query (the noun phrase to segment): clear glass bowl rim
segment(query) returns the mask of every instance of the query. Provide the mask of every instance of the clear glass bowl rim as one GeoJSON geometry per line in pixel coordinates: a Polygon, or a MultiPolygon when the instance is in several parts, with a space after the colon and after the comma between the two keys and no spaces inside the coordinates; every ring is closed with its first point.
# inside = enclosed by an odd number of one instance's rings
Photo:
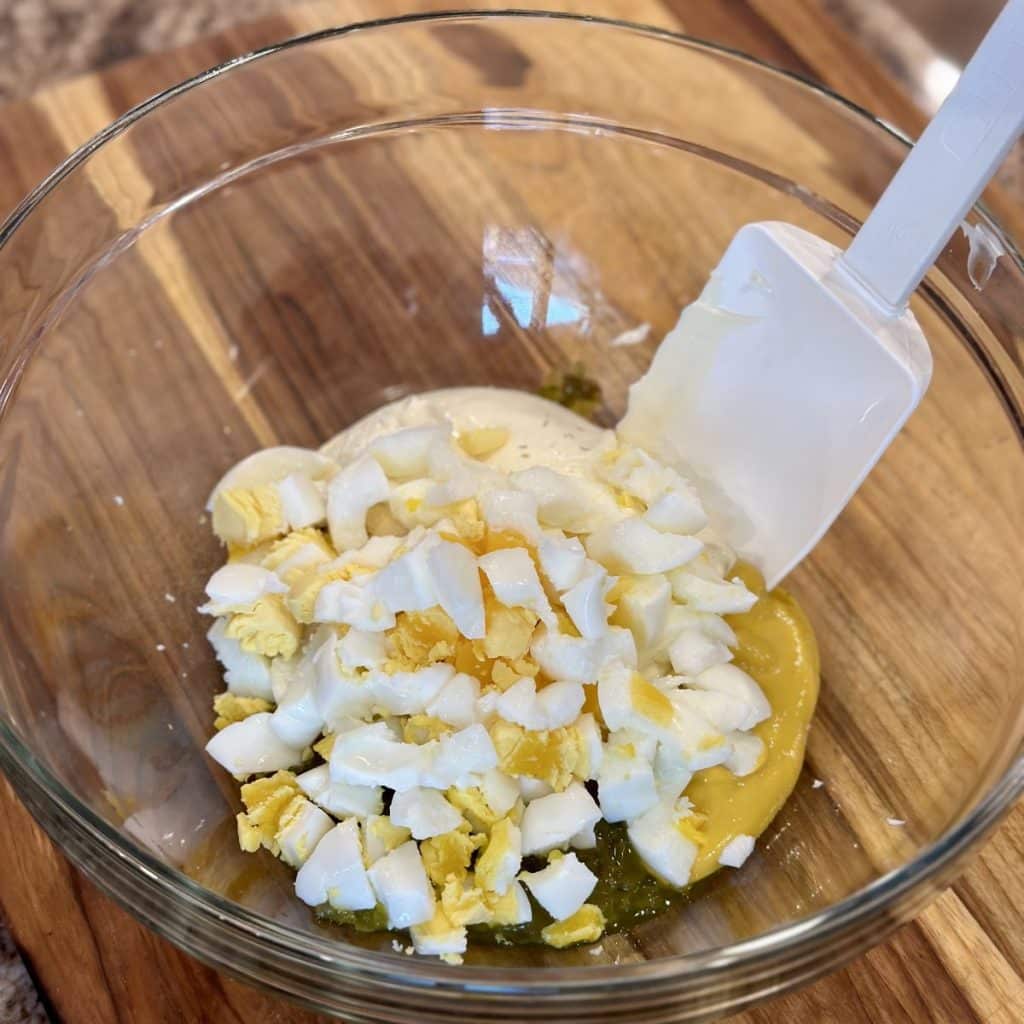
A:
{"type": "MultiPolygon", "coordinates": [[[[920,908],[947,883],[964,857],[990,833],[1024,790],[1024,753],[1019,752],[1005,773],[962,821],[905,864],[827,909],[750,939],[720,947],[633,964],[537,969],[439,965],[430,960],[372,951],[302,934],[217,895],[133,844],[64,786],[21,740],[5,717],[0,716],[0,768],[60,849],[105,892],[150,927],[210,963],[231,970],[230,959],[189,947],[185,938],[204,926],[231,931],[247,946],[254,941],[266,956],[285,958],[293,968],[354,974],[407,988],[460,991],[480,997],[524,994],[584,998],[659,983],[684,985],[700,978],[702,988],[742,977],[748,982],[775,966],[811,965],[827,943],[836,950],[835,966],[867,948],[920,908]],[[150,896],[173,904],[188,921],[165,922],[141,910],[117,884],[119,873],[123,882],[152,889],[150,896]],[[78,837],[73,841],[49,815],[66,815],[78,837]]],[[[561,12],[514,10],[432,12],[366,21],[305,34],[235,57],[176,84],[138,104],[75,150],[29,193],[0,227],[0,253],[33,210],[78,166],[140,119],[178,96],[233,69],[293,48],[357,33],[419,23],[528,21],[577,23],[624,31],[745,63],[797,85],[867,121],[908,147],[913,141],[895,127],[820,84],[723,45],[665,29],[617,19],[561,12]]],[[[1024,261],[1015,242],[979,202],[972,211],[1005,241],[1008,256],[1024,273],[1024,261]]],[[[16,353],[7,379],[0,382],[0,424],[25,363],[16,353]]],[[[1007,412],[1024,444],[1024,413],[984,366],[987,375],[1009,405],[1007,412]]]]}

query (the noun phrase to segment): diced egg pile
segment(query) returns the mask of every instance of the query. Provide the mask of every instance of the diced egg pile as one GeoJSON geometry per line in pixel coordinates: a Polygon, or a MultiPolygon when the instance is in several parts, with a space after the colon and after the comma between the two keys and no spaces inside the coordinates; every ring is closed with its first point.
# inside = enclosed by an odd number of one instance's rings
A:
{"type": "MultiPolygon", "coordinates": [[[[459,960],[471,925],[514,926],[545,914],[544,941],[558,947],[599,939],[605,924],[602,908],[588,901],[598,880],[575,852],[594,848],[598,822],[624,823],[633,847],[651,873],[672,887],[685,887],[701,846],[703,819],[684,794],[694,774],[720,764],[739,777],[759,768],[765,748],[751,730],[772,712],[754,679],[730,663],[736,638],[723,616],[749,610],[757,598],[730,571],[734,557],[714,536],[693,486],[681,474],[605,431],[568,471],[537,464],[510,472],[498,455],[516,440],[501,426],[458,430],[442,422],[379,436],[345,466],[303,449],[269,448],[230,471],[212,496],[212,526],[230,554],[208,582],[202,611],[216,618],[209,634],[228,686],[214,701],[217,730],[206,750],[243,783],[238,829],[243,850],[268,849],[297,870],[295,894],[312,907],[381,912],[391,929],[409,929],[416,951],[459,960]]],[[[740,866],[754,843],[741,834],[728,843],[720,863],[740,866]]]]}

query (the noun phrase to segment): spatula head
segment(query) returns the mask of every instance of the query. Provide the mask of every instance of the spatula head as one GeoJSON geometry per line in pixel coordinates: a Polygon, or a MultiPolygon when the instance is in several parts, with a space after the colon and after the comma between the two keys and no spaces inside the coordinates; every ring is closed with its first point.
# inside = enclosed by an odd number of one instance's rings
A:
{"type": "Polygon", "coordinates": [[[698,484],[715,525],[737,552],[761,568],[770,586],[776,583],[811,550],[852,496],[923,396],[931,375],[932,357],[917,321],[908,309],[898,316],[886,316],[845,272],[836,246],[789,224],[765,222],[745,226],[734,238],[698,300],[686,309],[659,349],[648,372],[632,387],[628,412],[619,429],[625,438],[685,464],[698,484]]]}

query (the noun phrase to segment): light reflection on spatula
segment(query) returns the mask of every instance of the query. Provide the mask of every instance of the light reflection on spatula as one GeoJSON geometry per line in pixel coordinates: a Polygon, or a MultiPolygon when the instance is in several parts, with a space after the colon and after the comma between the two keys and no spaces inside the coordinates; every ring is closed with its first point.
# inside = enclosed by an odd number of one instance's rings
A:
{"type": "Polygon", "coordinates": [[[620,425],[622,436],[686,463],[702,486],[705,501],[726,540],[762,570],[773,586],[810,551],[839,514],[920,401],[928,385],[933,365],[928,344],[906,302],[1024,128],[1024,0],[1010,0],[964,71],[959,82],[906,159],[846,252],[801,229],[775,221],[747,225],[737,233],[698,300],[687,308],[658,351],[647,374],[632,387],[628,413],[620,425]]]}

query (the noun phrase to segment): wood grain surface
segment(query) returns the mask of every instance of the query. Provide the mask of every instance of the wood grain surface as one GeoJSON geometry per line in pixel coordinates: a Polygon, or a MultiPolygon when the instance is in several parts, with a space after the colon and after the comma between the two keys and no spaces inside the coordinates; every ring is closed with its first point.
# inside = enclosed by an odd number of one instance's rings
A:
{"type": "MultiPolygon", "coordinates": [[[[4,783],[0,783],[0,807],[8,840],[0,843],[0,907],[55,1019],[72,1024],[264,1021],[297,1024],[318,1018],[215,973],[147,931],[97,890],[59,854],[4,783]]],[[[1024,1018],[1024,887],[1019,878],[1024,856],[1024,809],[1017,809],[954,886],[895,936],[838,973],[732,1019],[733,1024],[818,1024],[1013,1024],[1024,1018]]],[[[452,0],[341,0],[293,7],[279,15],[223,33],[182,50],[133,60],[100,74],[77,79],[0,110],[0,213],[4,213],[71,149],[136,102],[214,63],[281,39],[333,25],[416,10],[451,10],[452,0]]],[[[587,3],[573,1],[558,8],[643,21],[727,44],[824,83],[913,134],[921,128],[923,117],[893,80],[849,39],[815,0],[717,0],[597,0],[587,3]]],[[[173,243],[157,239],[142,258],[168,275],[184,293],[197,294],[173,243]]],[[[251,386],[232,363],[223,361],[220,339],[207,339],[196,315],[196,341],[201,354],[231,391],[251,386]]],[[[239,404],[239,427],[263,442],[274,436],[260,404],[239,404]]],[[[1020,197],[993,192],[989,200],[1017,236],[1024,236],[1020,197]]],[[[308,444],[316,440],[318,423],[310,419],[308,444]]]]}

